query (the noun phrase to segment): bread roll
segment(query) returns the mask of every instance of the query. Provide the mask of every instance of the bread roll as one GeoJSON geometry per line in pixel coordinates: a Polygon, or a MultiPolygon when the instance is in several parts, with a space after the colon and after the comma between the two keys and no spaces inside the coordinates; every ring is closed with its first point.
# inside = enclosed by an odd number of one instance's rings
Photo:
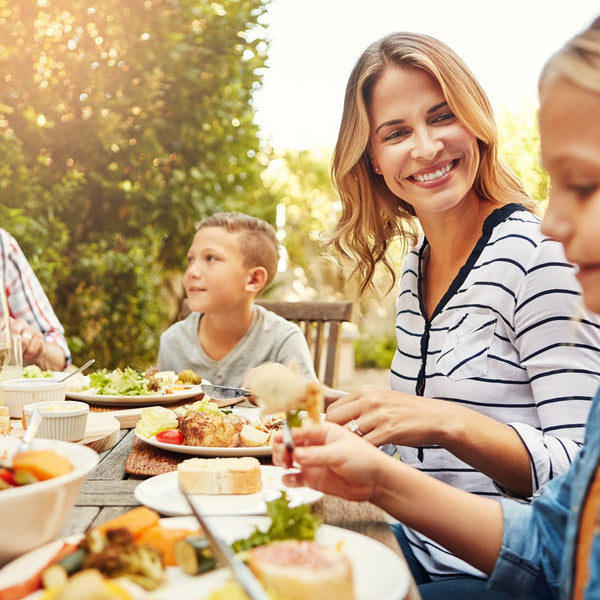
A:
{"type": "Polygon", "coordinates": [[[314,422],[320,422],[320,414],[324,408],[324,401],[322,385],[315,381],[306,382],[295,369],[278,363],[265,363],[252,370],[249,387],[259,407],[264,414],[270,414],[305,409],[314,422]]]}
{"type": "Polygon", "coordinates": [[[352,573],[352,567],[349,559],[342,551],[314,542],[306,541],[286,540],[250,549],[247,558],[248,566],[260,581],[268,592],[280,595],[288,600],[355,600],[352,573]]]}
{"type": "Polygon", "coordinates": [[[259,461],[254,457],[234,457],[232,458],[215,458],[209,459],[193,458],[182,461],[177,467],[178,484],[179,488],[191,494],[207,494],[211,495],[224,494],[253,494],[262,490],[262,479],[259,461]]]}

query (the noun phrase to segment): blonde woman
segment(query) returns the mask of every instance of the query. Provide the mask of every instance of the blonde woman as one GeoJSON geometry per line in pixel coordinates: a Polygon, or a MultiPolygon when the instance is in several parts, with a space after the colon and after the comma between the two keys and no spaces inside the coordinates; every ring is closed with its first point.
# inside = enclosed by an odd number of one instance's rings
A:
{"type": "MultiPolygon", "coordinates": [[[[600,390],[593,400],[586,432],[585,446],[575,457],[568,471],[549,482],[530,505],[505,498],[498,502],[448,486],[389,456],[335,424],[307,425],[294,431],[296,449],[291,457],[285,448],[280,434],[276,437],[273,457],[276,464],[299,466],[300,471],[284,477],[289,486],[305,485],[354,500],[371,501],[490,575],[488,586],[503,590],[508,598],[558,598],[562,600],[600,600],[600,390]]],[[[600,19],[574,39],[548,61],[540,79],[542,159],[552,179],[549,207],[543,222],[543,233],[563,243],[568,258],[577,266],[585,305],[596,313],[600,312],[600,154],[600,19]]]]}
{"type": "MultiPolygon", "coordinates": [[[[375,267],[382,264],[394,275],[389,250],[392,239],[403,241],[407,250],[399,280],[396,322],[397,348],[391,367],[391,391],[366,387],[343,397],[328,407],[327,420],[346,426],[376,446],[393,445],[404,462],[456,487],[491,499],[509,495],[528,502],[551,478],[567,470],[582,443],[586,418],[600,378],[600,320],[581,306],[581,288],[560,244],[541,232],[535,202],[528,198],[520,182],[498,158],[498,132],[487,96],[462,60],[446,45],[430,36],[396,32],[372,44],[357,61],[349,80],[332,172],[344,208],[330,243],[352,262],[363,292],[372,286],[375,267]]],[[[448,548],[407,526],[394,528],[424,599],[505,598],[485,589],[485,575],[454,556],[448,548]]]]}

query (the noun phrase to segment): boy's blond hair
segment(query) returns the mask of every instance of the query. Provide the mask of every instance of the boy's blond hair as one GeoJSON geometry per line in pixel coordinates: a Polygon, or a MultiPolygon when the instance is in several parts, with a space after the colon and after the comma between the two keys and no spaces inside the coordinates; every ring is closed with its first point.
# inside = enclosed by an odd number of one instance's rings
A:
{"type": "Polygon", "coordinates": [[[196,231],[210,227],[220,227],[232,233],[240,233],[239,240],[240,250],[244,257],[244,265],[249,268],[256,267],[263,267],[267,273],[267,279],[263,291],[271,284],[276,274],[279,257],[279,244],[274,227],[264,220],[234,211],[217,213],[203,219],[197,224],[196,231]]]}

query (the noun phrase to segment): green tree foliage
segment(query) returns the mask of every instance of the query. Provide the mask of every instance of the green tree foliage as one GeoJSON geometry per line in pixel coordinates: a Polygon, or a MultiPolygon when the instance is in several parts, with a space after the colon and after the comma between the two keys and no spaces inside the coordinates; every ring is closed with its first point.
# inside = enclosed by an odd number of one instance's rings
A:
{"type": "Polygon", "coordinates": [[[3,225],[17,237],[46,289],[66,330],[77,361],[94,354],[100,366],[146,365],[155,361],[158,337],[173,316],[177,297],[168,302],[169,282],[182,269],[197,220],[218,210],[241,210],[273,221],[274,201],[262,186],[261,173],[269,161],[259,144],[252,105],[252,93],[260,87],[268,46],[260,19],[269,0],[103,0],[92,3],[80,0],[0,0],[0,150],[4,156],[0,170],[3,225]]]}
{"type": "Polygon", "coordinates": [[[525,105],[518,112],[505,110],[499,116],[499,126],[501,149],[501,153],[504,159],[523,182],[527,191],[531,197],[543,202],[547,199],[549,186],[549,176],[540,164],[540,139],[537,121],[537,109],[531,105],[525,105]]]}
{"type": "Polygon", "coordinates": [[[277,158],[273,158],[263,176],[266,188],[278,199],[280,207],[280,237],[285,247],[291,268],[287,271],[285,280],[280,276],[279,281],[284,283],[283,288],[271,294],[293,296],[303,299],[319,298],[328,299],[346,297],[349,292],[345,288],[343,275],[338,263],[331,255],[327,256],[321,252],[321,243],[335,224],[339,215],[339,207],[330,177],[329,156],[326,152],[288,151],[277,158]]]}

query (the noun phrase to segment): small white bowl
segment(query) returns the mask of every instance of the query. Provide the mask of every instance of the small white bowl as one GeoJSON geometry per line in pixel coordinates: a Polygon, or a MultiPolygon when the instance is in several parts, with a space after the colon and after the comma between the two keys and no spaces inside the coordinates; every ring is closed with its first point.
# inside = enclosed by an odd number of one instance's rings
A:
{"type": "MultiPolygon", "coordinates": [[[[56,538],[72,509],[83,481],[96,466],[99,460],[98,454],[87,446],[60,441],[35,438],[32,442],[31,450],[51,449],[68,458],[74,468],[73,472],[40,482],[0,491],[0,529],[3,541],[0,545],[0,566],[19,555],[38,547],[56,538]]],[[[0,436],[0,457],[11,458],[16,450],[19,441],[16,437],[0,436]]]]}
{"type": "Polygon", "coordinates": [[[89,410],[89,405],[83,402],[67,400],[55,402],[39,402],[25,405],[23,410],[24,416],[24,426],[28,427],[33,411],[37,408],[43,417],[36,437],[73,442],[81,441],[85,435],[89,410]]]}
{"type": "Polygon", "coordinates": [[[49,378],[28,378],[24,379],[17,379],[5,381],[0,383],[0,402],[9,409],[10,418],[22,418],[23,409],[25,405],[37,402],[56,402],[65,400],[66,388],[67,382],[62,382],[49,378]]]}

